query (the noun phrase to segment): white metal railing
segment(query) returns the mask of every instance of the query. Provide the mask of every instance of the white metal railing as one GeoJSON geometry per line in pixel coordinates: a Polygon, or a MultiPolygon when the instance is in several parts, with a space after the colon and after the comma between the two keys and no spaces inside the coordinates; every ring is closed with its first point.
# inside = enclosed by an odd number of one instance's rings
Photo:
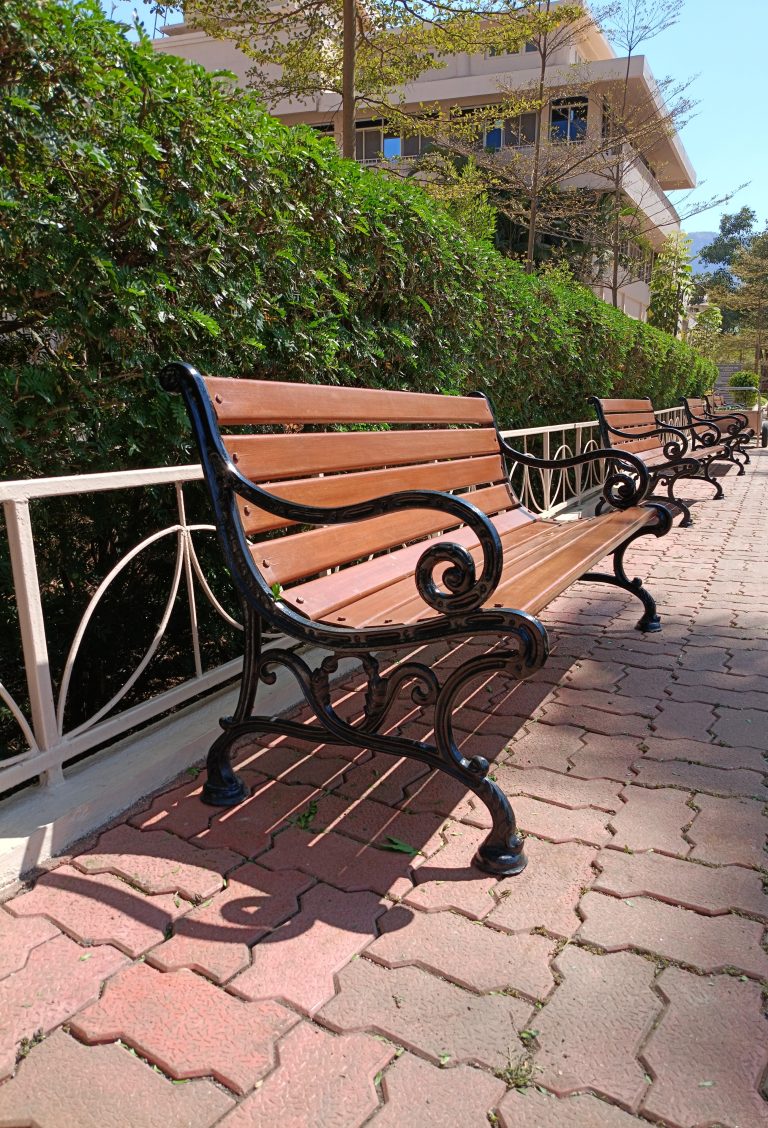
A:
{"type": "Polygon", "coordinates": [[[187,522],[183,485],[203,478],[200,465],[149,469],[0,483],[0,495],[6,524],[29,703],[29,716],[0,680],[0,702],[13,716],[28,747],[23,753],[0,759],[0,794],[36,777],[47,786],[60,780],[66,763],[81,754],[110,741],[206,691],[235,677],[243,660],[239,658],[210,670],[203,670],[197,616],[197,591],[201,592],[232,629],[243,629],[218,602],[204,575],[193,542],[193,534],[213,531],[213,526],[187,522]],[[37,566],[30,503],[43,503],[51,498],[169,485],[175,489],[177,522],[146,536],[119,560],[94,591],[68,649],[58,693],[54,691],[37,566]],[[174,544],[175,560],[171,585],[154,637],[130,676],[116,693],[89,718],[68,731],[65,727],[65,713],[71,676],[84,636],[104,596],[115,580],[140,553],[166,538],[174,544]],[[116,710],[154,658],[165,632],[183,580],[190,623],[195,676],[168,690],[121,711],[116,710]]]}
{"type": "MultiPolygon", "coordinates": [[[[44,786],[59,782],[67,762],[111,741],[237,676],[241,658],[207,670],[203,669],[198,622],[198,594],[202,594],[232,629],[243,629],[218,602],[204,575],[192,536],[213,531],[213,525],[188,523],[183,486],[203,478],[199,464],[0,483],[0,499],[5,515],[29,706],[27,711],[2,683],[3,671],[0,667],[0,704],[14,720],[27,749],[0,759],[0,795],[35,778],[44,786]],[[92,594],[69,646],[58,690],[54,689],[39,581],[30,506],[55,498],[129,489],[143,489],[165,485],[175,489],[177,521],[148,535],[127,552],[101,580],[92,594]],[[66,707],[74,667],[82,642],[106,592],[139,554],[163,541],[171,543],[175,556],[172,580],[154,637],[124,684],[87,719],[66,730],[66,707]],[[195,675],[170,688],[123,709],[119,707],[156,655],[181,589],[185,588],[195,675]]],[[[567,471],[536,471],[518,464],[512,471],[512,485],[524,504],[539,514],[554,515],[587,502],[600,490],[601,462],[567,471]]],[[[596,422],[503,431],[504,435],[523,450],[550,458],[567,457],[599,447],[596,422]]],[[[681,418],[681,408],[659,413],[673,423],[681,418]]],[[[3,662],[18,664],[17,655],[3,655],[3,662]]]]}

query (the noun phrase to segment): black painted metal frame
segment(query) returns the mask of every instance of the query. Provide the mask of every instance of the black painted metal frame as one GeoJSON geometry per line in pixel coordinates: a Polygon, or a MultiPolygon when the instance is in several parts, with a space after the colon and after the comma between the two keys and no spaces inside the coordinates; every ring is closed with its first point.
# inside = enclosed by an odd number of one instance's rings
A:
{"type": "MultiPolygon", "coordinates": [[[[648,467],[651,482],[648,499],[654,497],[657,486],[666,486],[666,500],[674,503],[683,513],[682,527],[688,527],[693,523],[689,506],[675,494],[675,488],[680,480],[696,478],[707,481],[715,490],[713,501],[725,497],[721,483],[710,475],[712,462],[723,461],[740,465],[730,450],[723,444],[719,428],[713,423],[706,421],[674,426],[657,418],[658,427],[644,431],[626,431],[613,427],[605,416],[599,398],[590,396],[589,401],[596,411],[602,445],[609,449],[616,438],[635,440],[640,439],[657,438],[664,461],[648,467]],[[692,450],[710,450],[711,454],[694,458],[686,457],[692,450]]],[[[598,513],[603,507],[602,501],[598,506],[598,513]]]]}
{"type": "MultiPolygon", "coordinates": [[[[540,620],[520,610],[486,606],[501,578],[503,554],[500,538],[491,520],[465,497],[429,490],[409,490],[337,509],[302,505],[271,494],[242,476],[224,447],[203,378],[190,364],[176,363],[165,366],[160,377],[164,389],[182,394],[198,447],[223,552],[243,608],[245,627],[245,656],[238,701],[233,716],[221,720],[223,732],[210,748],[203,799],[214,806],[232,806],[246,798],[246,787],[231,766],[232,745],[242,736],[267,732],[352,745],[416,759],[455,778],[479,797],[491,814],[492,828],[473,860],[484,871],[498,875],[518,874],[527,864],[512,808],[496,782],[489,777],[489,762],[482,756],[464,757],[453,734],[452,715],[459,692],[472,680],[497,672],[522,680],[542,666],[548,654],[548,635],[540,620]],[[277,516],[306,525],[338,525],[410,509],[436,509],[462,521],[475,532],[483,554],[479,576],[472,556],[461,544],[428,541],[415,569],[415,587],[437,616],[415,624],[353,629],[313,620],[278,598],[253,562],[239,516],[237,496],[277,516]],[[442,684],[429,664],[411,659],[401,663],[383,677],[376,652],[483,634],[503,638],[447,675],[442,684]],[[317,720],[310,724],[253,713],[258,683],[272,684],[280,667],[291,672],[317,720]],[[332,704],[330,680],[344,654],[360,658],[367,682],[364,711],[356,721],[341,718],[332,704]],[[381,732],[392,705],[407,685],[414,704],[433,709],[434,741],[420,741],[381,732]],[[314,670],[299,653],[283,648],[262,649],[263,624],[270,624],[283,634],[331,651],[314,670]],[[439,588],[435,580],[435,569],[446,564],[439,588]]],[[[648,471],[638,458],[620,451],[593,451],[565,460],[544,460],[515,450],[499,436],[500,448],[508,459],[538,468],[564,469],[607,459],[610,470],[603,489],[606,502],[619,510],[643,503],[650,486],[648,471]]],[[[661,629],[655,603],[639,579],[628,579],[623,563],[626,547],[640,535],[663,536],[671,526],[671,515],[663,505],[651,504],[658,520],[631,535],[613,554],[614,574],[588,573],[581,578],[615,585],[640,599],[644,610],[637,629],[651,631],[661,629]]]]}
{"type": "Polygon", "coordinates": [[[693,428],[699,426],[716,427],[720,434],[720,441],[730,456],[730,460],[738,466],[738,476],[744,475],[744,467],[750,463],[750,457],[744,447],[754,436],[753,430],[749,428],[747,417],[736,413],[720,414],[712,414],[707,406],[706,416],[698,416],[693,410],[687,397],[681,397],[680,402],[684,409],[688,423],[693,428]],[[743,456],[744,462],[740,461],[737,455],[743,456]]]}

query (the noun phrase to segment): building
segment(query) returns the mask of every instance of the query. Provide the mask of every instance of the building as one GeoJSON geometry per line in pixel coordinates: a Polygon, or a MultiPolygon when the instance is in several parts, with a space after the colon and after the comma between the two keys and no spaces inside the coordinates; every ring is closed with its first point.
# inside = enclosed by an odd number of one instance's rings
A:
{"type": "MultiPolygon", "coordinates": [[[[553,138],[577,144],[586,134],[597,135],[605,128],[605,91],[628,78],[629,98],[638,105],[655,107],[661,120],[665,108],[646,58],[640,54],[628,60],[617,56],[597,26],[586,22],[572,42],[549,55],[545,81],[554,93],[543,114],[553,138]]],[[[516,53],[454,54],[442,69],[429,70],[402,91],[404,109],[430,106],[445,111],[457,106],[467,110],[497,103],[501,89],[531,88],[539,79],[540,58],[534,44],[526,44],[516,53]]],[[[653,249],[658,249],[667,235],[680,229],[680,217],[665,192],[696,187],[695,174],[678,134],[661,133],[641,156],[631,152],[621,188],[642,217],[643,232],[653,249]]],[[[210,69],[228,69],[245,84],[250,62],[230,41],[213,39],[183,23],[164,27],[162,38],[154,42],[156,50],[195,60],[210,69]]],[[[356,123],[356,158],[365,165],[418,157],[423,139],[416,136],[402,136],[380,120],[360,116],[356,123]]],[[[336,94],[324,94],[311,101],[283,100],[271,106],[272,112],[287,125],[305,123],[330,134],[340,132],[341,111],[336,94]]],[[[483,132],[485,147],[500,151],[529,145],[535,140],[536,114],[523,114],[514,121],[499,121],[483,132]]],[[[622,280],[618,297],[620,307],[631,317],[645,320],[649,303],[650,262],[646,259],[622,280]]],[[[605,181],[589,172],[569,178],[569,186],[605,188],[605,181]]],[[[603,283],[594,287],[599,296],[611,300],[610,288],[603,283]]]]}

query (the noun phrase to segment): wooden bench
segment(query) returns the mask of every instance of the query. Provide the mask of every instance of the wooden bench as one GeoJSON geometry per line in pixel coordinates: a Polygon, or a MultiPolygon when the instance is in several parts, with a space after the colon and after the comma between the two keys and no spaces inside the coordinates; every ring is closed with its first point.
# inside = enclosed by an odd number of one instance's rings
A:
{"type": "Polygon", "coordinates": [[[679,480],[696,478],[706,480],[715,490],[714,500],[720,500],[724,495],[721,484],[711,476],[711,464],[717,460],[737,464],[733,453],[723,441],[719,431],[713,424],[691,424],[673,426],[658,419],[650,399],[607,399],[592,397],[590,401],[596,410],[602,445],[630,452],[643,461],[649,472],[651,483],[650,498],[659,485],[667,485],[667,499],[675,504],[683,513],[682,527],[691,526],[692,518],[688,505],[674,494],[679,480]]]}
{"type": "Polygon", "coordinates": [[[737,412],[725,413],[714,413],[706,397],[681,397],[681,401],[688,423],[692,425],[700,424],[716,427],[723,443],[736,455],[742,455],[745,463],[739,463],[739,475],[744,474],[744,466],[751,462],[748,452],[743,448],[754,436],[753,430],[749,427],[746,415],[737,412]]]}
{"type": "Polygon", "coordinates": [[[536,615],[578,579],[601,581],[629,592],[643,603],[640,631],[660,629],[655,603],[639,579],[629,579],[624,569],[624,551],[639,536],[666,534],[672,521],[664,505],[642,503],[650,481],[644,463],[631,453],[594,451],[559,461],[542,460],[512,449],[500,436],[488,399],[203,377],[189,365],[174,362],[162,371],[163,386],[182,393],[196,438],[224,554],[243,606],[246,627],[244,668],[237,708],[209,752],[204,801],[225,807],[240,802],[247,792],[229,763],[232,743],[245,734],[270,732],[351,745],[414,758],[459,780],[488,806],[494,826],[474,859],[479,868],[503,876],[520,872],[526,863],[512,810],[481,756],[464,757],[454,738],[451,718],[456,700],[469,680],[499,672],[522,679],[541,667],[548,654],[547,632],[536,615]],[[523,507],[510,489],[507,463],[512,460],[537,468],[566,468],[610,457],[612,470],[604,489],[612,510],[594,519],[566,522],[538,519],[523,507]],[[383,677],[375,653],[487,634],[490,648],[446,675],[441,684],[429,663],[409,657],[383,677]],[[279,665],[292,671],[317,719],[311,725],[252,713],[258,681],[271,682],[279,665]],[[358,656],[368,681],[364,713],[355,723],[339,717],[331,702],[329,679],[342,655],[358,656]],[[407,684],[413,701],[434,711],[434,739],[430,742],[382,732],[390,708],[407,684]],[[295,651],[260,647],[263,624],[331,652],[315,670],[295,651]],[[591,570],[608,554],[613,558],[613,573],[591,570]]]}
{"type": "Polygon", "coordinates": [[[704,397],[709,412],[714,415],[725,412],[730,417],[737,419],[741,424],[741,434],[749,434],[749,438],[755,438],[762,448],[768,447],[768,405],[759,389],[754,389],[757,399],[756,406],[750,408],[735,404],[728,404],[723,396],[715,393],[704,397]]]}

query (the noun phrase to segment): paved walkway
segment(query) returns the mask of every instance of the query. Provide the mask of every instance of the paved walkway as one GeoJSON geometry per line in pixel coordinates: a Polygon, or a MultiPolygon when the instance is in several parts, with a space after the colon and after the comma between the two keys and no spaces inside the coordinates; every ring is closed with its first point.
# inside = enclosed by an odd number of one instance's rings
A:
{"type": "MultiPolygon", "coordinates": [[[[630,628],[640,606],[611,589],[582,586],[550,608],[557,650],[536,680],[512,691],[498,680],[477,690],[459,717],[468,750],[496,755],[495,776],[511,796],[528,840],[529,868],[519,877],[498,882],[467,867],[487,819],[461,790],[415,765],[327,746],[252,743],[240,755],[255,795],[234,812],[216,813],[198,803],[199,781],[189,776],[0,907],[0,1078],[0,1124],[64,1128],[311,1128],[484,1128],[631,1128],[639,1125],[765,1127],[768,1033],[761,996],[767,977],[763,753],[768,747],[768,453],[757,451],[746,477],[726,479],[727,500],[695,505],[696,526],[638,548],[631,561],[660,599],[664,633],[642,637],[630,628]],[[420,853],[377,849],[389,837],[420,853]]],[[[354,677],[339,692],[354,706],[354,677]]],[[[446,647],[444,666],[458,660],[446,647]]]]}

